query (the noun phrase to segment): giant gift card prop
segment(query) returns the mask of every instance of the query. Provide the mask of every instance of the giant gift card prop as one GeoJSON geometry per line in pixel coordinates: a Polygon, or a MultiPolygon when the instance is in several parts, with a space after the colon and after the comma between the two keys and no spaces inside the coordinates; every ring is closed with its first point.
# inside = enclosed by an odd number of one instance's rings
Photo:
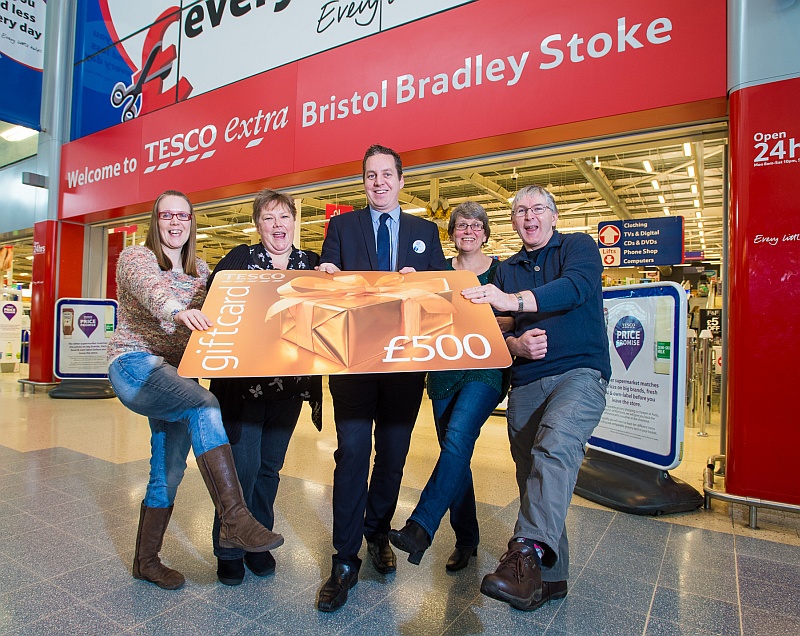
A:
{"type": "Polygon", "coordinates": [[[499,368],[511,365],[511,359],[490,307],[469,302],[460,295],[462,289],[480,284],[472,272],[429,272],[404,275],[382,272],[345,272],[332,276],[318,272],[275,270],[252,270],[244,271],[222,271],[215,276],[202,310],[215,324],[209,331],[193,333],[178,369],[183,377],[237,377],[371,373],[476,368],[499,368]]]}

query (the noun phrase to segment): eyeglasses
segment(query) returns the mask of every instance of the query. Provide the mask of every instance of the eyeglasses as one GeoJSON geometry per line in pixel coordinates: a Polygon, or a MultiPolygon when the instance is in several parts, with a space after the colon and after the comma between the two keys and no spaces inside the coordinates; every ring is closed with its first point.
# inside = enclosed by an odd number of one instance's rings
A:
{"type": "Polygon", "coordinates": [[[468,223],[464,222],[460,222],[455,224],[455,229],[460,231],[464,231],[468,229],[468,228],[475,232],[482,231],[484,228],[484,224],[480,222],[468,223]]]}
{"type": "Polygon", "coordinates": [[[525,207],[523,206],[516,208],[511,212],[514,217],[525,217],[529,211],[530,212],[537,216],[543,214],[547,210],[552,210],[549,206],[540,204],[530,207],[525,207]]]}
{"type": "Polygon", "coordinates": [[[158,215],[159,219],[168,221],[173,219],[173,217],[177,217],[178,220],[183,221],[187,221],[191,220],[192,216],[191,212],[165,210],[159,212],[158,215]]]}

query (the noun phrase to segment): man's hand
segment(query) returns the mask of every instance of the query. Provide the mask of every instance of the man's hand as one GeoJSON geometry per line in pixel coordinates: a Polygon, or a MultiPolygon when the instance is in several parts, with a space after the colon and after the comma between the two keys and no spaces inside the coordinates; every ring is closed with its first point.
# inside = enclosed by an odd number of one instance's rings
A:
{"type": "Polygon", "coordinates": [[[547,339],[546,332],[541,329],[535,328],[525,332],[518,338],[512,336],[505,339],[510,353],[515,356],[527,358],[533,360],[539,360],[544,358],[547,352],[547,339]]]}
{"type": "Polygon", "coordinates": [[[467,288],[463,289],[461,293],[464,298],[476,304],[489,304],[495,309],[499,311],[516,311],[518,307],[518,302],[516,298],[513,294],[507,294],[498,289],[495,285],[490,284],[480,286],[467,288]]]}
{"type": "Polygon", "coordinates": [[[337,266],[332,263],[322,263],[315,268],[316,269],[321,272],[329,274],[335,274],[341,272],[341,271],[337,266]]]}
{"type": "Polygon", "coordinates": [[[416,269],[412,267],[408,266],[403,268],[397,272],[402,275],[408,274],[417,272],[416,271],[416,269]]]}

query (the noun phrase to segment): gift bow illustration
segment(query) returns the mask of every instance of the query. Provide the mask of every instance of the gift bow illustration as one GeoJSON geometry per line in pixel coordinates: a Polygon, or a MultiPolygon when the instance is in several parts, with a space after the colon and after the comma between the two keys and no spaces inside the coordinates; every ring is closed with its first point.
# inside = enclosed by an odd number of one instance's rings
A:
{"type": "Polygon", "coordinates": [[[337,300],[350,300],[362,298],[367,301],[371,298],[388,298],[399,299],[403,304],[401,318],[405,336],[421,335],[421,311],[405,306],[406,301],[414,302],[427,312],[433,314],[453,314],[457,311],[450,301],[439,296],[435,292],[450,291],[447,281],[443,278],[417,282],[413,284],[403,282],[404,276],[395,273],[382,276],[372,285],[363,276],[356,274],[335,276],[329,280],[312,277],[299,277],[279,287],[277,291],[283,298],[269,308],[265,321],[285,310],[310,301],[303,311],[297,312],[294,317],[302,327],[296,333],[297,345],[320,354],[314,343],[313,307],[320,303],[329,302],[334,305],[337,300]]]}
{"type": "Polygon", "coordinates": [[[332,281],[309,276],[299,277],[279,287],[277,291],[282,298],[268,309],[265,321],[285,310],[306,301],[334,301],[338,299],[351,299],[361,297],[380,296],[417,301],[428,313],[453,313],[457,311],[450,301],[434,293],[431,289],[438,291],[450,291],[446,279],[433,279],[412,284],[403,282],[404,276],[394,273],[382,276],[372,285],[362,276],[357,274],[338,276],[334,276],[332,281]]]}

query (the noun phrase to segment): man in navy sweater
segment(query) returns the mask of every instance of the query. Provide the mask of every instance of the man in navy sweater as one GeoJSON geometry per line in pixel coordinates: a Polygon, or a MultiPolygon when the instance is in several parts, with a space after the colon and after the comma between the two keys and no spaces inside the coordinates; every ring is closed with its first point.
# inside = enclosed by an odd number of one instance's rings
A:
{"type": "Polygon", "coordinates": [[[477,303],[490,303],[497,311],[510,313],[515,318],[513,331],[506,333],[506,343],[515,359],[512,368],[512,387],[508,408],[508,430],[520,494],[520,507],[513,537],[495,572],[483,577],[481,592],[521,610],[533,611],[549,601],[567,596],[568,550],[565,520],[586,444],[605,409],[605,393],[611,373],[609,350],[602,304],[602,263],[596,243],[586,234],[561,234],[554,229],[559,215],[552,194],[540,186],[527,186],[518,192],[512,204],[512,225],[522,239],[524,249],[501,264],[493,284],[464,290],[463,295],[477,303]]]}

